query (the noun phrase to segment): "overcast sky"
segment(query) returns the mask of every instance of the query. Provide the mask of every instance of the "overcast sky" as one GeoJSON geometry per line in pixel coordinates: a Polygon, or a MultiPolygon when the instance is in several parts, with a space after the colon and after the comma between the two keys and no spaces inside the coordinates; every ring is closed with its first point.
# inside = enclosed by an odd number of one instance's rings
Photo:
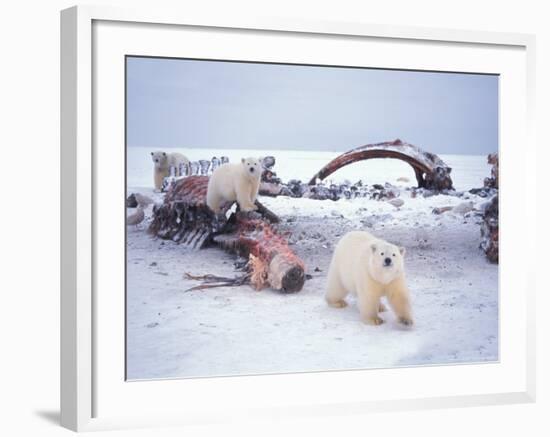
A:
{"type": "Polygon", "coordinates": [[[498,150],[498,76],[379,70],[165,59],[132,57],[127,59],[127,121],[128,147],[236,148],[344,151],[368,143],[392,140],[398,138],[435,153],[446,154],[486,154],[498,150]]]}

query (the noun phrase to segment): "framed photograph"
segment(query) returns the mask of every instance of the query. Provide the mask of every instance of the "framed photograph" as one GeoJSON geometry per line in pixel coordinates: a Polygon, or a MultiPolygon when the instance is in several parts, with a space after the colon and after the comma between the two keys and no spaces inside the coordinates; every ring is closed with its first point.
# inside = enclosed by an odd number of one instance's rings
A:
{"type": "Polygon", "coordinates": [[[535,203],[535,176],[528,164],[536,154],[532,130],[534,83],[534,36],[526,35],[344,23],[233,19],[79,6],[61,12],[62,285],[61,294],[61,425],[74,430],[209,423],[273,417],[525,402],[534,401],[534,267],[528,258],[535,245],[535,215],[528,212],[535,203]]]}

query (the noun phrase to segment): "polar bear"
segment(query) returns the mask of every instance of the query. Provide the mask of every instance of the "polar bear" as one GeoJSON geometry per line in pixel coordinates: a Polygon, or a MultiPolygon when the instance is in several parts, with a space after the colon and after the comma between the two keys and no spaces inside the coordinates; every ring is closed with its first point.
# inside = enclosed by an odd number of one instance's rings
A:
{"type": "Polygon", "coordinates": [[[325,299],[330,306],[341,308],[347,305],[344,298],[351,292],[356,294],[359,309],[362,320],[367,324],[378,325],[384,322],[378,314],[386,309],[379,300],[385,295],[399,322],[405,325],[412,325],[411,307],[409,297],[409,293],[406,285],[403,260],[405,249],[389,243],[363,231],[352,231],[343,236],[337,244],[329,267],[327,288],[325,299]]]}
{"type": "Polygon", "coordinates": [[[189,161],[183,154],[175,152],[173,153],[168,153],[161,151],[154,152],[151,152],[152,161],[154,162],[154,184],[156,192],[161,190],[164,178],[170,176],[170,167],[175,167],[175,176],[181,176],[180,167],[181,164],[189,165],[189,161]]]}
{"type": "Polygon", "coordinates": [[[243,158],[240,163],[226,163],[216,168],[209,180],[207,192],[207,204],[209,208],[217,214],[220,212],[221,207],[224,203],[237,201],[242,211],[252,211],[257,209],[255,202],[259,189],[262,170],[261,159],[253,158],[243,158]]]}

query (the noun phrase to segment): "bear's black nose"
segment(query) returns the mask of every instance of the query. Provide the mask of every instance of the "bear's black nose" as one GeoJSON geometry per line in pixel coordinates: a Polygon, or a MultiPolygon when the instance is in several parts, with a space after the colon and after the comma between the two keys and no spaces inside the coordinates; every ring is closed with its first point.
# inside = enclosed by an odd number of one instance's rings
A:
{"type": "Polygon", "coordinates": [[[391,264],[392,260],[388,257],[387,256],[384,260],[384,264],[387,266],[389,266],[391,264]]]}
{"type": "Polygon", "coordinates": [[[254,172],[254,168],[251,168],[249,169],[252,174],[254,172]]]}

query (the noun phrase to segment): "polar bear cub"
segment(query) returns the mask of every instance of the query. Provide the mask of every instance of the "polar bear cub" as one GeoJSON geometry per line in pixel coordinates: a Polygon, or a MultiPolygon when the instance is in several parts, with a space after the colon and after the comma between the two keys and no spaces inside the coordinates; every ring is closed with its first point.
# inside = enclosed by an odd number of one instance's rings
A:
{"type": "Polygon", "coordinates": [[[252,211],[257,209],[255,202],[258,194],[262,169],[261,160],[256,158],[243,158],[240,163],[227,163],[222,165],[215,170],[209,180],[207,192],[207,204],[209,208],[216,213],[220,212],[221,207],[224,203],[237,201],[242,211],[252,211]]]}
{"type": "Polygon", "coordinates": [[[327,289],[325,299],[330,306],[341,308],[347,305],[344,299],[349,292],[357,294],[357,301],[362,320],[367,324],[378,325],[384,322],[378,314],[385,309],[380,300],[384,295],[401,324],[412,325],[411,309],[408,290],[406,285],[403,258],[406,250],[375,237],[367,232],[359,231],[353,231],[344,235],[336,245],[329,269],[327,289]]]}
{"type": "Polygon", "coordinates": [[[183,164],[189,165],[189,160],[183,154],[175,152],[173,153],[168,153],[161,151],[151,152],[152,160],[154,164],[154,182],[155,190],[160,191],[161,189],[164,178],[170,176],[170,167],[175,167],[176,172],[176,176],[181,176],[180,169],[180,165],[183,164]]]}

